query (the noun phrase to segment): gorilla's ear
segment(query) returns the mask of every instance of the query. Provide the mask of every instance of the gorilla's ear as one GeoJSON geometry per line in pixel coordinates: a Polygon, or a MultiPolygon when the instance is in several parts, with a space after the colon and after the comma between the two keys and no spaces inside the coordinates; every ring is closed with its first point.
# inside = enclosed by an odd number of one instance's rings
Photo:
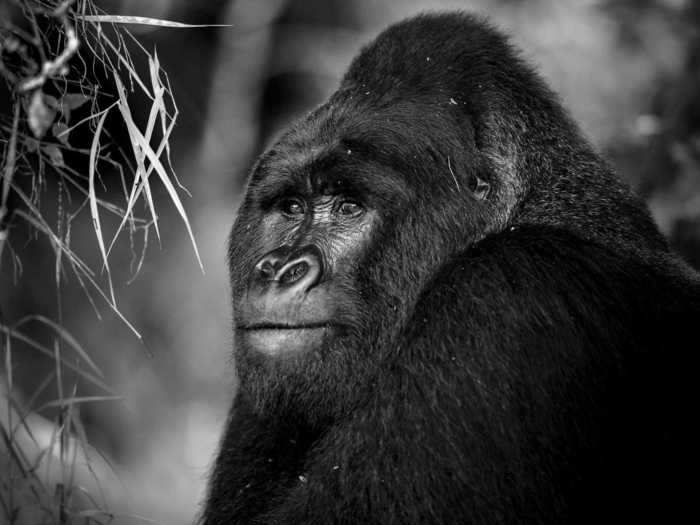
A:
{"type": "Polygon", "coordinates": [[[490,209],[487,221],[486,233],[492,233],[503,230],[512,216],[519,200],[522,196],[520,175],[517,170],[517,148],[506,140],[504,127],[499,127],[499,117],[494,115],[481,118],[465,107],[459,122],[459,131],[462,142],[469,157],[466,162],[472,166],[467,183],[467,189],[475,200],[487,203],[490,209]]]}
{"type": "Polygon", "coordinates": [[[482,153],[482,166],[478,173],[480,174],[472,184],[472,191],[476,199],[488,199],[491,207],[490,218],[486,233],[493,233],[505,229],[516,213],[524,194],[523,181],[517,170],[517,160],[514,154],[510,154],[506,151],[487,151],[482,153]]]}
{"type": "Polygon", "coordinates": [[[468,188],[477,200],[485,200],[489,196],[491,189],[491,183],[486,179],[482,178],[482,173],[480,169],[475,174],[470,177],[468,188]]]}

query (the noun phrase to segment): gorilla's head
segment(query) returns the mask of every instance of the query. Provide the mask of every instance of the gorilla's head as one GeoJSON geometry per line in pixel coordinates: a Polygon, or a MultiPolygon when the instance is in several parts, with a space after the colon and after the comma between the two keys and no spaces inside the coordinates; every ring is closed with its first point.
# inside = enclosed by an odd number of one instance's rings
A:
{"type": "Polygon", "coordinates": [[[426,15],[392,26],[361,52],[330,99],[287,131],[256,163],[231,237],[230,256],[236,335],[236,355],[242,391],[262,413],[294,412],[296,407],[305,407],[299,416],[315,420],[342,415],[368,396],[382,368],[396,366],[397,339],[411,318],[415,304],[441,266],[484,237],[525,222],[564,226],[585,236],[632,247],[657,243],[644,209],[608,171],[539,77],[522,61],[499,33],[468,15],[426,15]],[[627,209],[621,222],[619,206],[627,209]]]}

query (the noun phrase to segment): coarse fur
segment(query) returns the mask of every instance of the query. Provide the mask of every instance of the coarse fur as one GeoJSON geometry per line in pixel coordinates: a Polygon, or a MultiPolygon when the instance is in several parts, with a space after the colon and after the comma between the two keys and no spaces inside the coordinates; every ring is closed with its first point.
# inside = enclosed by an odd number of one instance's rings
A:
{"type": "Polygon", "coordinates": [[[348,264],[333,263],[320,285],[336,302],[349,332],[310,352],[274,360],[237,344],[236,360],[240,383],[215,465],[201,522],[208,525],[239,523],[319,524],[336,523],[564,523],[677,521],[691,500],[682,473],[694,444],[688,429],[690,389],[688,369],[700,312],[700,279],[669,251],[642,201],[622,183],[588,143],[553,94],[500,33],[484,21],[463,13],[423,14],[390,27],[361,52],[330,99],[289,130],[255,165],[232,235],[229,254],[236,323],[257,261],[283,244],[312,244],[329,259],[348,231],[270,225],[271,202],[290,191],[312,194],[332,184],[344,186],[374,213],[348,264]]]}

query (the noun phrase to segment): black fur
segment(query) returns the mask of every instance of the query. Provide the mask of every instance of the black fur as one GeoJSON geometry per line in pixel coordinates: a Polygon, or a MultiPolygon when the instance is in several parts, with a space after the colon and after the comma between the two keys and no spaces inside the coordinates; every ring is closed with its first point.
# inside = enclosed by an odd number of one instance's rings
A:
{"type": "Polygon", "coordinates": [[[695,445],[685,423],[690,417],[689,357],[696,347],[695,324],[700,314],[700,279],[670,252],[642,203],[596,154],[544,83],[518,56],[499,32],[469,15],[452,13],[423,15],[392,26],[360,53],[332,98],[289,131],[256,165],[232,237],[230,255],[234,297],[244,296],[252,265],[280,241],[263,237],[260,227],[269,193],[284,185],[343,174],[379,214],[379,224],[354,270],[334,277],[347,293],[339,297],[354,314],[351,335],[320,351],[279,365],[236,349],[240,386],[215,466],[202,522],[209,525],[229,523],[587,523],[679,520],[690,499],[683,473],[695,445]]]}

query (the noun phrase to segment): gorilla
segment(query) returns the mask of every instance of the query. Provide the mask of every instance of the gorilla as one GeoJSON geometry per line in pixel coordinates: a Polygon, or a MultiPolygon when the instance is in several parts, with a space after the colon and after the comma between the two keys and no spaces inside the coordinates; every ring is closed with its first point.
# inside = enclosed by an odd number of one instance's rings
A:
{"type": "Polygon", "coordinates": [[[687,478],[695,437],[690,430],[690,356],[697,348],[696,326],[700,318],[700,277],[669,250],[642,200],[623,184],[585,138],[549,88],[502,35],[485,21],[463,13],[423,14],[389,27],[357,55],[335,94],[291,128],[255,163],[231,236],[229,254],[235,329],[235,361],[240,384],[215,463],[200,522],[207,525],[238,523],[313,524],[675,522],[693,499],[687,478]]]}

